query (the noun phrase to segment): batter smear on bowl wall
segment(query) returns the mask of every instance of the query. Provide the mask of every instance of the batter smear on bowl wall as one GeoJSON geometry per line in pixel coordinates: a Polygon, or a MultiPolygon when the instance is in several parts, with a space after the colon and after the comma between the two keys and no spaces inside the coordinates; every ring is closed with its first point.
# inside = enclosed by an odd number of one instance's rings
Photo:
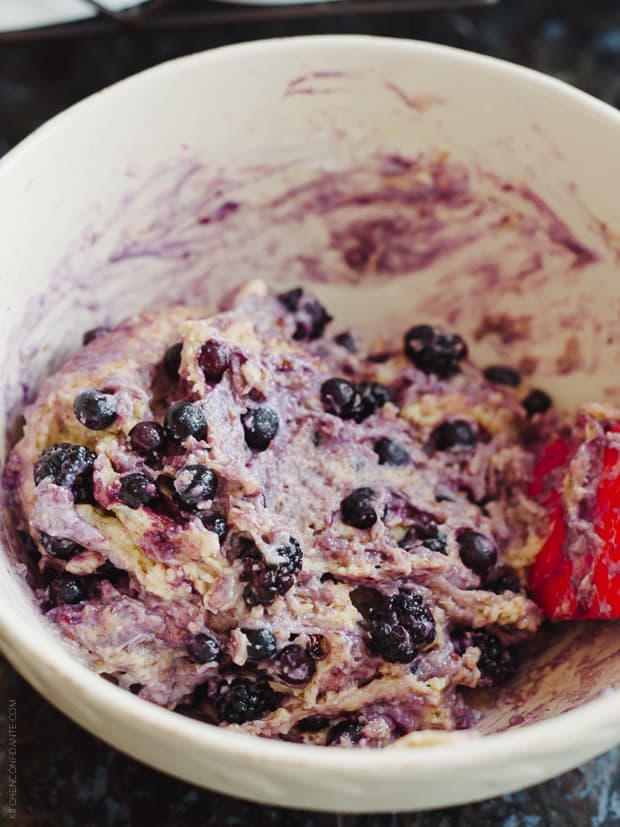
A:
{"type": "Polygon", "coordinates": [[[177,307],[132,318],[112,330],[89,331],[83,348],[43,385],[10,461],[22,523],[36,544],[39,574],[36,595],[42,611],[93,669],[143,698],[222,725],[273,738],[343,747],[384,746],[413,731],[466,728],[476,723],[462,690],[497,686],[519,670],[519,645],[534,636],[544,617],[612,617],[620,610],[613,558],[617,517],[619,431],[610,412],[595,404],[581,410],[571,428],[554,413],[552,400],[543,390],[527,386],[512,365],[475,366],[469,359],[467,343],[457,334],[419,321],[397,338],[387,338],[364,352],[354,332],[332,330],[330,312],[302,288],[271,294],[261,282],[249,282],[229,296],[218,313],[205,318],[199,309],[177,307]]]}

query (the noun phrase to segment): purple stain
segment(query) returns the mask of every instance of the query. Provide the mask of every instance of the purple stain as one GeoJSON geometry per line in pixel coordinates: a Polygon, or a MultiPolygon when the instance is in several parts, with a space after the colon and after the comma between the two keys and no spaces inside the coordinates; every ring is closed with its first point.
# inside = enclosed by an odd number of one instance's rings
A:
{"type": "Polygon", "coordinates": [[[303,94],[307,95],[312,94],[331,94],[338,90],[326,88],[325,86],[318,88],[312,84],[312,81],[322,81],[346,77],[347,73],[335,70],[323,70],[302,75],[289,82],[284,91],[284,96],[303,94]]]}
{"type": "MultiPolygon", "coordinates": [[[[573,265],[575,268],[588,266],[600,260],[600,256],[580,242],[568,226],[549,206],[545,200],[526,185],[517,186],[509,182],[502,182],[499,188],[505,193],[517,193],[520,199],[533,206],[540,217],[543,223],[547,225],[547,234],[550,241],[554,244],[562,247],[574,256],[575,261],[573,265]]],[[[491,179],[499,183],[497,176],[487,174],[491,179]]]]}
{"type": "Polygon", "coordinates": [[[412,96],[408,94],[396,83],[389,81],[385,83],[385,87],[392,92],[409,108],[419,112],[424,112],[426,109],[443,104],[445,102],[440,98],[431,94],[425,94],[417,96],[412,96]]]}
{"type": "Polygon", "coordinates": [[[368,241],[365,245],[360,243],[358,245],[345,250],[343,255],[346,263],[351,269],[359,271],[365,269],[368,264],[374,249],[368,241]]]}
{"type": "Polygon", "coordinates": [[[202,216],[198,219],[198,223],[202,225],[210,224],[223,221],[229,216],[237,212],[240,207],[239,203],[232,201],[226,201],[210,214],[202,216]]]}
{"type": "Polygon", "coordinates": [[[416,165],[416,161],[398,154],[389,154],[379,158],[381,166],[381,174],[387,177],[394,176],[403,175],[411,171],[416,165]]]}
{"type": "MultiPolygon", "coordinates": [[[[165,563],[174,560],[177,552],[174,542],[175,536],[174,532],[166,528],[156,526],[151,530],[146,531],[143,536],[141,542],[141,548],[144,553],[153,560],[165,563]]],[[[163,526],[163,522],[160,517],[160,526],[163,526]]]]}

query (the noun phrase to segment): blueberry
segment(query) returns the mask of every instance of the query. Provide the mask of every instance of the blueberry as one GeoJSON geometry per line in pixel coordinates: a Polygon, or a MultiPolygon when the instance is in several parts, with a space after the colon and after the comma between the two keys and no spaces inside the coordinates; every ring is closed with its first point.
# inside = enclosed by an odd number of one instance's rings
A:
{"type": "Polygon", "coordinates": [[[477,686],[487,687],[499,684],[504,682],[514,675],[516,668],[516,663],[510,651],[505,649],[501,641],[495,634],[485,631],[476,631],[471,634],[471,645],[478,647],[481,652],[477,665],[482,676],[477,686]]]}
{"type": "Polygon", "coordinates": [[[59,538],[53,537],[40,531],[39,537],[40,541],[48,556],[57,559],[65,560],[69,559],[78,553],[84,550],[83,546],[68,538],[59,538]]]}
{"type": "Polygon", "coordinates": [[[435,623],[432,613],[425,605],[421,596],[414,593],[402,591],[387,601],[385,605],[369,622],[370,641],[373,649],[389,662],[410,663],[421,649],[431,644],[435,638],[435,623]]]}
{"type": "Polygon", "coordinates": [[[228,368],[230,364],[230,353],[228,347],[222,342],[215,340],[208,340],[202,347],[198,356],[198,363],[204,375],[207,382],[211,384],[217,384],[222,378],[224,373],[228,368]]]}
{"type": "Polygon", "coordinates": [[[522,401],[522,405],[526,412],[528,418],[532,418],[535,414],[542,414],[549,410],[552,405],[552,399],[548,394],[541,390],[537,389],[533,389],[522,401]]]}
{"type": "Polygon", "coordinates": [[[82,580],[74,575],[63,574],[50,584],[49,589],[49,597],[52,604],[56,606],[64,604],[74,605],[84,600],[86,596],[84,586],[82,580]]]}
{"type": "Polygon", "coordinates": [[[460,557],[465,566],[481,577],[484,577],[497,561],[497,549],[493,539],[482,533],[469,529],[461,529],[457,535],[460,557]]]}
{"type": "Polygon", "coordinates": [[[182,505],[193,510],[199,503],[214,499],[217,492],[219,483],[216,475],[206,466],[198,464],[192,464],[183,467],[175,476],[174,486],[176,493],[182,505]]]}
{"type": "Polygon", "coordinates": [[[279,428],[279,418],[276,412],[272,409],[265,406],[249,409],[241,418],[244,431],[246,444],[254,451],[262,452],[267,449],[278,432],[279,428]]]}
{"type": "Polygon", "coordinates": [[[30,576],[35,581],[39,572],[39,563],[43,556],[34,540],[32,536],[24,532],[17,530],[16,534],[19,542],[19,559],[22,560],[28,569],[27,576],[31,583],[30,576]]]}
{"type": "Polygon", "coordinates": [[[422,545],[430,551],[443,554],[447,554],[447,550],[446,546],[447,540],[445,534],[439,533],[435,536],[426,538],[422,541],[422,545]]]}
{"type": "Polygon", "coordinates": [[[277,644],[276,639],[272,632],[266,628],[258,629],[249,629],[245,628],[241,630],[248,640],[247,649],[247,655],[249,660],[256,661],[268,659],[274,656],[277,650],[277,644]]]}
{"type": "Polygon", "coordinates": [[[93,389],[81,392],[75,399],[73,405],[73,410],[78,421],[86,427],[92,430],[102,430],[108,427],[113,423],[117,416],[113,400],[110,396],[93,389]]]}
{"type": "Polygon", "coordinates": [[[291,536],[288,543],[278,546],[276,550],[283,562],[276,564],[267,564],[263,556],[252,541],[246,541],[239,554],[243,562],[242,581],[247,583],[243,593],[244,600],[248,606],[263,605],[271,605],[277,596],[285,594],[295,584],[295,578],[302,566],[303,556],[300,544],[291,536]]]}
{"type": "Polygon", "coordinates": [[[168,348],[164,356],[163,361],[164,369],[169,378],[174,381],[178,380],[183,344],[182,342],[177,342],[168,348]]]}
{"type": "Polygon", "coordinates": [[[485,588],[497,594],[501,594],[506,591],[517,593],[521,592],[521,583],[518,577],[514,571],[508,567],[505,567],[496,574],[493,579],[485,584],[485,588]]]}
{"type": "Polygon", "coordinates": [[[89,344],[93,341],[97,339],[101,338],[106,335],[110,332],[110,328],[106,326],[99,326],[85,332],[83,335],[83,345],[85,346],[89,344]]]}
{"type": "Polygon", "coordinates": [[[329,724],[329,718],[316,714],[300,720],[297,726],[298,731],[302,733],[314,733],[326,728],[329,724]]]}
{"type": "Polygon", "coordinates": [[[440,532],[436,522],[428,515],[429,519],[424,519],[419,521],[410,527],[404,539],[400,542],[401,547],[408,549],[420,542],[426,548],[431,551],[444,554],[447,554],[446,546],[447,540],[445,533],[440,532]]]}
{"type": "Polygon", "coordinates": [[[126,475],[122,478],[118,494],[120,502],[132,509],[136,509],[146,504],[156,496],[156,489],[154,484],[151,479],[141,472],[133,472],[126,475]]]}
{"type": "Polygon", "coordinates": [[[306,646],[306,651],[310,657],[316,660],[322,660],[326,657],[327,653],[325,650],[325,640],[322,634],[312,634],[308,636],[308,642],[306,646]]]}
{"type": "Polygon", "coordinates": [[[468,347],[461,337],[455,334],[451,334],[439,328],[428,325],[417,325],[407,331],[404,338],[405,353],[410,360],[418,369],[427,374],[435,374],[441,378],[448,378],[460,372],[460,362],[468,356],[468,347]]]}
{"type": "Polygon", "coordinates": [[[196,634],[190,641],[187,647],[190,658],[195,661],[202,664],[217,661],[221,658],[222,652],[220,645],[212,632],[196,634]]]}
{"type": "Polygon", "coordinates": [[[283,558],[283,562],[278,564],[279,569],[285,568],[295,574],[301,570],[303,558],[303,554],[299,543],[294,537],[289,537],[289,542],[278,546],[276,550],[279,557],[283,558]]]}
{"type": "Polygon", "coordinates": [[[170,406],[165,417],[164,426],[167,433],[175,442],[182,442],[191,436],[200,441],[205,439],[207,434],[207,421],[203,410],[196,405],[187,402],[177,401],[170,406]]]}
{"type": "Polygon", "coordinates": [[[229,543],[229,547],[227,556],[230,561],[238,559],[242,560],[245,567],[263,559],[263,557],[252,537],[244,534],[236,533],[231,536],[229,543]]]}
{"type": "Polygon", "coordinates": [[[375,412],[391,399],[388,389],[379,383],[375,382],[362,382],[353,384],[342,378],[335,377],[325,381],[321,387],[321,396],[325,410],[345,420],[352,419],[359,424],[375,412]]]}
{"type": "Polygon", "coordinates": [[[476,446],[477,440],[477,436],[475,430],[468,422],[461,419],[445,422],[434,428],[431,434],[431,441],[437,451],[447,451],[457,447],[461,447],[470,449],[476,446]]]}
{"type": "Polygon", "coordinates": [[[362,616],[367,619],[382,606],[386,598],[382,593],[368,586],[359,586],[352,590],[349,596],[352,603],[362,616]]]}
{"type": "Polygon", "coordinates": [[[295,288],[278,296],[279,301],[291,312],[295,314],[296,327],[293,336],[296,341],[309,341],[319,338],[323,333],[326,326],[332,319],[323,306],[314,298],[305,298],[302,288],[295,288]]]}
{"type": "Polygon", "coordinates": [[[356,397],[359,397],[356,387],[345,379],[334,377],[323,382],[321,389],[321,396],[325,409],[329,412],[343,419],[348,419],[352,417],[351,413],[355,404],[356,397]]]}
{"type": "Polygon", "coordinates": [[[313,676],[316,669],[314,661],[304,648],[294,643],[288,645],[279,652],[275,660],[275,667],[278,677],[285,683],[295,686],[301,686],[307,684],[313,676]]]}
{"type": "Polygon", "coordinates": [[[107,560],[96,569],[95,575],[102,580],[106,580],[118,588],[121,587],[127,589],[129,585],[129,578],[127,572],[121,569],[116,568],[109,560],[107,560]]]}
{"type": "Polygon", "coordinates": [[[410,455],[402,444],[387,438],[380,438],[374,445],[374,450],[378,457],[380,465],[403,466],[408,465],[410,461],[410,455]]]}
{"type": "Polygon", "coordinates": [[[375,492],[372,488],[366,487],[361,487],[353,491],[341,501],[341,514],[343,522],[351,526],[361,529],[367,529],[373,526],[377,520],[377,514],[373,504],[373,500],[375,496],[375,492]]]}
{"type": "Polygon", "coordinates": [[[297,310],[303,294],[302,288],[298,287],[278,295],[278,300],[282,303],[285,308],[291,312],[295,312],[297,310]]]}
{"type": "Polygon", "coordinates": [[[65,443],[50,445],[40,455],[34,467],[34,480],[37,485],[45,478],[51,478],[56,485],[71,489],[76,502],[86,502],[92,497],[92,480],[93,464],[96,458],[96,454],[84,446],[65,443]]]}
{"type": "Polygon", "coordinates": [[[297,341],[311,341],[321,337],[327,325],[332,319],[323,306],[316,300],[310,300],[302,304],[296,313],[296,327],[292,338],[297,341]]]}
{"type": "Polygon", "coordinates": [[[422,649],[431,644],[435,638],[435,622],[432,614],[425,604],[421,595],[417,593],[401,590],[394,595],[387,597],[378,592],[372,598],[363,592],[361,596],[354,592],[351,596],[352,601],[367,623],[370,648],[379,654],[385,661],[396,663],[410,663],[422,649]]]}
{"type": "Polygon", "coordinates": [[[387,403],[391,401],[391,396],[387,388],[383,385],[377,382],[359,382],[356,387],[359,395],[359,401],[352,411],[352,418],[359,424],[387,403]]]}
{"type": "Polygon", "coordinates": [[[261,718],[264,714],[276,710],[280,697],[274,692],[266,681],[252,681],[242,678],[236,678],[229,684],[225,684],[220,687],[220,693],[216,703],[216,710],[221,721],[233,724],[241,724],[261,718]]]}
{"type": "Polygon", "coordinates": [[[518,387],[521,382],[521,375],[514,369],[508,366],[494,365],[486,368],[483,373],[488,382],[514,387],[518,387]]]}
{"type": "Polygon", "coordinates": [[[351,746],[358,743],[361,739],[362,735],[362,726],[358,721],[346,719],[332,726],[327,734],[326,741],[326,746],[351,746]]]}
{"type": "Polygon", "coordinates": [[[178,523],[182,523],[187,522],[187,514],[186,514],[174,486],[174,478],[168,474],[159,474],[155,481],[157,492],[157,496],[151,503],[150,507],[158,512],[163,514],[170,519],[178,523]]]}
{"type": "Polygon", "coordinates": [[[200,517],[201,521],[207,530],[214,532],[217,536],[221,544],[224,540],[228,531],[228,528],[225,517],[219,514],[205,514],[200,517]]]}
{"type": "Polygon", "coordinates": [[[140,455],[150,460],[160,457],[164,450],[166,438],[164,429],[157,422],[151,421],[142,421],[135,424],[129,433],[129,442],[132,449],[140,455]]]}
{"type": "Polygon", "coordinates": [[[249,606],[261,605],[266,606],[271,605],[278,595],[284,595],[294,584],[295,580],[293,575],[287,572],[279,572],[277,567],[261,564],[252,567],[251,575],[242,579],[249,580],[243,592],[244,601],[249,606]]]}
{"type": "Polygon", "coordinates": [[[357,345],[355,339],[351,333],[347,331],[334,336],[334,342],[349,352],[349,353],[354,354],[357,352],[357,345]]]}

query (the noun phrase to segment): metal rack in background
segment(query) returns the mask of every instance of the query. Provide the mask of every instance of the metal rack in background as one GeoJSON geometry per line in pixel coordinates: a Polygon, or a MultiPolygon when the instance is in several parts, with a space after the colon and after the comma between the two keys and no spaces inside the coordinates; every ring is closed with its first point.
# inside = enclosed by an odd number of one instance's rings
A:
{"type": "Polygon", "coordinates": [[[196,4],[185,0],[152,0],[124,11],[112,11],[99,0],[81,0],[96,12],[96,16],[90,19],[40,28],[5,32],[0,32],[0,42],[22,42],[94,35],[116,34],[121,30],[155,32],[227,25],[362,15],[386,15],[405,12],[437,11],[494,5],[499,0],[337,0],[333,2],[310,3],[270,6],[254,6],[226,4],[203,0],[196,9],[196,4]]]}

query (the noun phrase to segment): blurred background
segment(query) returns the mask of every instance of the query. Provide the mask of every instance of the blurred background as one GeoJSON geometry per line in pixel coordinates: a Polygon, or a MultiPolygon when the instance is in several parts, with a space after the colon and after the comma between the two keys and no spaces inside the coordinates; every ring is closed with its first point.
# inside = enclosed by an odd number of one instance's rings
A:
{"type": "MultiPolygon", "coordinates": [[[[0,0],[0,156],[44,121],[89,94],[145,68],[181,55],[249,39],[323,33],[360,33],[434,41],[507,59],[559,77],[620,108],[620,0],[407,0],[337,0],[322,4],[268,5],[256,0],[250,5],[194,0],[26,0],[0,0]]],[[[6,785],[0,782],[0,822],[29,827],[101,827],[180,825],[191,827],[394,827],[547,827],[620,827],[620,749],[538,787],[493,801],[429,813],[370,816],[349,816],[286,811],[246,803],[198,789],[145,768],[86,734],[45,702],[0,657],[0,684],[5,701],[0,712],[0,732],[7,733],[8,698],[17,700],[18,803],[16,820],[8,821],[6,785]]],[[[6,769],[8,739],[0,734],[0,764],[6,769]]]]}

